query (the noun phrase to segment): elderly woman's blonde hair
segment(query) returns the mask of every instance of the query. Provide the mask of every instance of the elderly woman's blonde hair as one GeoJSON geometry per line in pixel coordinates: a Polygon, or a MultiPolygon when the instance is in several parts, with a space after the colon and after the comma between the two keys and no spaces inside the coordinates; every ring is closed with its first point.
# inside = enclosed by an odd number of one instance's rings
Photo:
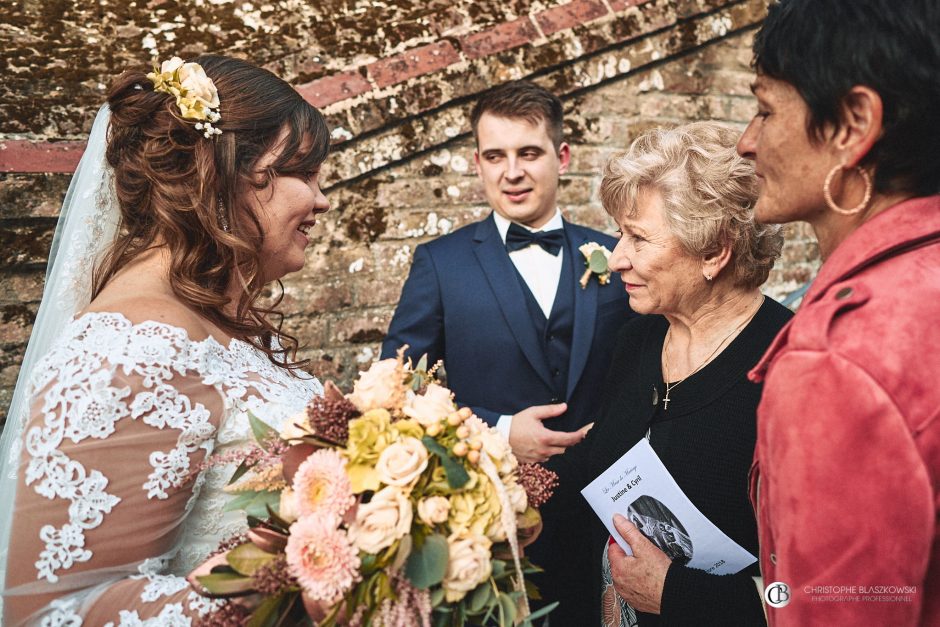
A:
{"type": "Polygon", "coordinates": [[[730,127],[711,122],[697,122],[669,129],[656,129],[639,136],[626,152],[612,157],[606,164],[600,189],[601,202],[608,214],[615,218],[636,215],[638,200],[642,193],[654,189],[662,196],[666,223],[685,249],[693,256],[705,258],[716,254],[727,244],[732,250],[730,265],[734,285],[751,290],[764,283],[783,246],[781,227],[754,222],[753,209],[758,193],[757,178],[752,164],[738,155],[735,149],[739,132],[730,127]]]}

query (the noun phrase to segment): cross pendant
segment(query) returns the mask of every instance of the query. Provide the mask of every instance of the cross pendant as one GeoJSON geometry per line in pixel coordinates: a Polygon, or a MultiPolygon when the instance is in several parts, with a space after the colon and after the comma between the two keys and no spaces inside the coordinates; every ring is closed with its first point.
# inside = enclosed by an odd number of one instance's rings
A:
{"type": "Polygon", "coordinates": [[[666,393],[663,400],[664,406],[664,411],[669,409],[668,408],[668,404],[670,400],[669,396],[670,390],[667,389],[666,393]]]}

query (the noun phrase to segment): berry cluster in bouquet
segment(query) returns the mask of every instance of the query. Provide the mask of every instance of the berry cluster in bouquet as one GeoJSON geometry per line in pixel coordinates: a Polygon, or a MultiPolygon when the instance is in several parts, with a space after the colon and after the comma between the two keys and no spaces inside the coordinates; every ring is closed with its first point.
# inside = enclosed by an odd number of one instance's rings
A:
{"type": "Polygon", "coordinates": [[[524,625],[550,612],[554,604],[530,614],[529,599],[539,595],[523,576],[538,570],[522,556],[522,547],[534,540],[542,526],[537,509],[550,497],[558,478],[540,465],[518,463],[504,437],[465,408],[457,409],[452,394],[421,361],[415,368],[400,356],[374,363],[356,382],[353,391],[345,396],[332,384],[279,433],[255,416],[250,416],[256,444],[242,453],[227,491],[235,495],[227,509],[245,509],[250,529],[246,534],[225,541],[217,554],[190,575],[191,584],[206,597],[229,598],[208,620],[216,624],[278,625],[287,624],[403,626],[524,625]]]}

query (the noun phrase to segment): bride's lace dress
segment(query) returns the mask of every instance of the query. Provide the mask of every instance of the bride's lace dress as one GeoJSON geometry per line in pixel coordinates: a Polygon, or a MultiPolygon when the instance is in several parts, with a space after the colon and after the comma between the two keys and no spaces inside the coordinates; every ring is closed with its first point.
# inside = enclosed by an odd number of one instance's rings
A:
{"type": "Polygon", "coordinates": [[[245,529],[244,513],[222,511],[229,495],[221,491],[233,469],[215,468],[196,474],[199,463],[209,455],[244,446],[250,437],[248,410],[277,429],[323,389],[316,379],[298,377],[272,364],[264,353],[244,342],[233,339],[228,347],[211,338],[193,342],[184,329],[151,320],[135,324],[117,313],[88,313],[72,321],[54,350],[39,362],[30,379],[31,413],[23,444],[9,556],[4,624],[15,625],[42,606],[29,620],[43,625],[190,625],[196,616],[211,610],[212,601],[193,594],[182,577],[215,549],[220,541],[245,529]]]}

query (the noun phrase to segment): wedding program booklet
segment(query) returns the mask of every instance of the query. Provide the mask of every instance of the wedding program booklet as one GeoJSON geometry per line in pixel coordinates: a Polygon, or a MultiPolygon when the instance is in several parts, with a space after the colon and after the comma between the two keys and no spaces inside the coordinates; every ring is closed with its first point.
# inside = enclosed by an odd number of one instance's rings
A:
{"type": "Polygon", "coordinates": [[[681,490],[647,440],[643,439],[581,491],[583,495],[620,546],[628,555],[633,555],[630,547],[614,528],[613,516],[618,512],[629,520],[675,562],[716,575],[735,574],[758,559],[731,539],[703,515],[681,490]]]}

